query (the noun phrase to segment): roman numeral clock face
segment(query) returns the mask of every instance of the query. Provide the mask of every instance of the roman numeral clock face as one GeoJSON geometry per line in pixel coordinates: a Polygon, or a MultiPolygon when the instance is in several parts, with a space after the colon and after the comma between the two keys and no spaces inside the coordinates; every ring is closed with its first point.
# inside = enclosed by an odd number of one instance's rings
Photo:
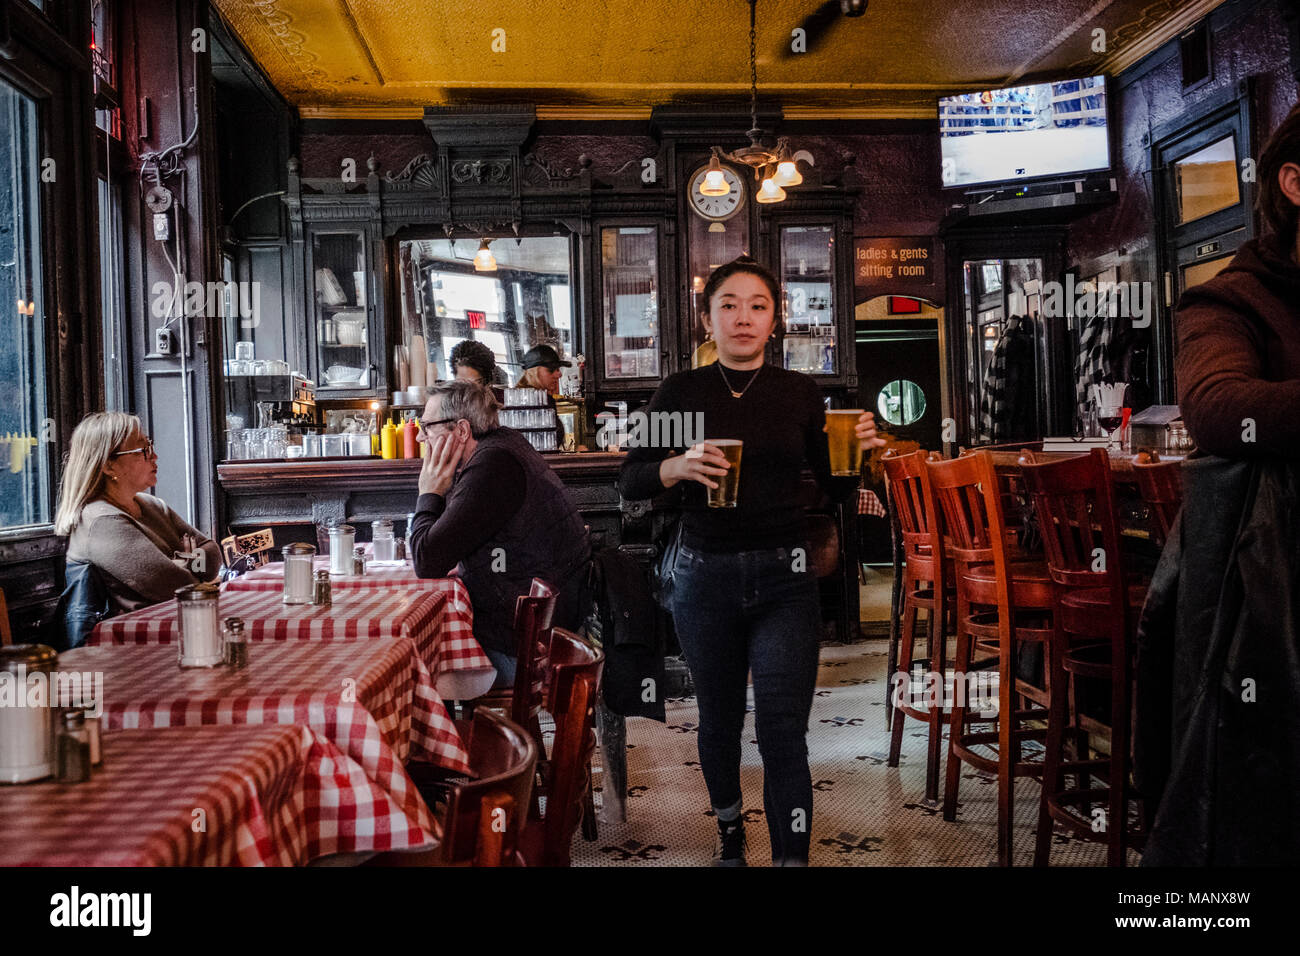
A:
{"type": "Polygon", "coordinates": [[[692,176],[689,194],[691,206],[700,216],[712,221],[722,221],[732,218],[744,204],[745,194],[742,182],[736,174],[724,166],[723,173],[724,179],[730,190],[725,196],[708,196],[701,193],[700,188],[707,172],[707,167],[702,167],[692,176]]]}

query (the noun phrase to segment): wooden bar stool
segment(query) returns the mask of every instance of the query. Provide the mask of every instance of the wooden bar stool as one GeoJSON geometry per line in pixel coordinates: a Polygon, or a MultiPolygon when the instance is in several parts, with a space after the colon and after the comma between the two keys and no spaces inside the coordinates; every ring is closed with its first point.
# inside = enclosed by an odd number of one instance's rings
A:
{"type": "Polygon", "coordinates": [[[1056,462],[1023,466],[1023,475],[1038,512],[1054,593],[1053,680],[1070,688],[1052,701],[1043,778],[1044,795],[1035,851],[1035,866],[1050,863],[1052,820],[1059,821],[1078,836],[1107,843],[1108,866],[1124,866],[1130,836],[1127,817],[1129,799],[1137,799],[1130,786],[1134,632],[1146,594],[1146,585],[1132,583],[1126,574],[1109,459],[1103,449],[1093,449],[1088,456],[1056,462]],[[1105,723],[1081,711],[1076,690],[1078,678],[1092,678],[1109,684],[1109,709],[1105,723]],[[1110,757],[1092,760],[1087,743],[1089,733],[1109,736],[1110,757]],[[1105,829],[1096,831],[1094,804],[1106,807],[1105,829]],[[1068,735],[1076,739],[1072,759],[1062,757],[1068,735]],[[1077,784],[1067,788],[1065,777],[1076,774],[1077,784]],[[1093,775],[1105,780],[1104,786],[1091,786],[1093,775]]]}
{"type": "Polygon", "coordinates": [[[1040,775],[1043,764],[1022,759],[1022,744],[1027,740],[1045,741],[1046,732],[1027,723],[1046,718],[1052,689],[1050,680],[1041,688],[1017,677],[1017,659],[1023,644],[1050,645],[1052,597],[1048,569],[1042,561],[1011,557],[1001,487],[989,453],[978,453],[949,461],[926,463],[929,486],[938,505],[939,533],[948,539],[954,564],[957,608],[954,692],[943,810],[945,820],[955,820],[961,763],[998,775],[998,819],[997,854],[999,865],[1011,866],[1015,777],[1040,775]],[[972,711],[965,690],[975,684],[966,676],[989,668],[995,664],[999,680],[997,716],[989,718],[972,711]],[[996,722],[996,730],[976,730],[970,725],[996,722]],[[975,751],[976,746],[996,751],[993,757],[975,751]]]}
{"type": "Polygon", "coordinates": [[[896,512],[903,546],[902,601],[901,626],[899,630],[896,670],[889,675],[891,686],[890,707],[894,709],[888,767],[898,767],[906,715],[929,724],[925,799],[937,803],[942,742],[942,725],[948,718],[940,687],[939,701],[928,700],[924,709],[916,707],[910,694],[912,666],[919,661],[915,655],[915,627],[919,609],[926,609],[928,627],[926,670],[932,674],[945,674],[947,661],[946,648],[949,621],[955,614],[955,593],[950,559],[946,557],[935,519],[935,504],[928,485],[924,450],[900,456],[886,455],[882,461],[891,502],[896,512]],[[894,686],[895,675],[907,675],[903,688],[894,686]]]}

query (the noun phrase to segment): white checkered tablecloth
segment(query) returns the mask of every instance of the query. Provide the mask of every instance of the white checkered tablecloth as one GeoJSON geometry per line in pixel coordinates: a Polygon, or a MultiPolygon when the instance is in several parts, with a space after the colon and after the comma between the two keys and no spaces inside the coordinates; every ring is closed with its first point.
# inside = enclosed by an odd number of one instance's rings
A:
{"type": "MultiPolygon", "coordinates": [[[[489,690],[496,672],[472,634],[472,614],[464,584],[454,579],[439,579],[439,586],[419,589],[402,587],[387,590],[360,588],[334,590],[331,606],[283,605],[281,588],[266,591],[225,589],[219,599],[219,618],[243,617],[249,642],[409,637],[432,675],[437,692],[444,699],[471,699],[489,690]]],[[[169,601],[100,622],[87,640],[87,645],[175,643],[178,634],[176,602],[169,601]]]]}
{"type": "Polygon", "coordinates": [[[87,782],[71,785],[48,781],[0,788],[0,866],[296,865],[327,854],[431,845],[438,833],[420,829],[356,763],[307,726],[213,726],[113,732],[103,736],[103,763],[87,782]]]}

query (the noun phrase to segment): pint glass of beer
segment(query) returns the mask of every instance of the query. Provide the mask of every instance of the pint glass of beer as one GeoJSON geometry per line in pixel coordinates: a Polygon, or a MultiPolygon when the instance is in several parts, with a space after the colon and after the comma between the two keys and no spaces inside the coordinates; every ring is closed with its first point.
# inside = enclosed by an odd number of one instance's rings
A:
{"type": "Polygon", "coordinates": [[[859,475],[861,450],[855,430],[859,418],[864,413],[864,409],[839,409],[826,411],[826,421],[825,428],[828,438],[830,467],[833,476],[855,476],[859,475]]]}
{"type": "Polygon", "coordinates": [[[718,487],[714,489],[707,489],[707,503],[710,508],[736,508],[740,466],[744,441],[736,439],[707,439],[706,443],[715,447],[722,453],[729,463],[730,467],[725,475],[715,477],[718,487]]]}

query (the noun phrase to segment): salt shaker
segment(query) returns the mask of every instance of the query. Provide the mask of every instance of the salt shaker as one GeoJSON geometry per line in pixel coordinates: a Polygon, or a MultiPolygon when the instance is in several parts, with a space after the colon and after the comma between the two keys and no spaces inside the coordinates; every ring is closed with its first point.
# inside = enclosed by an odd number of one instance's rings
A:
{"type": "Polygon", "coordinates": [[[330,573],[327,569],[321,569],[316,572],[314,584],[313,605],[330,607],[332,603],[332,593],[330,573]]]}

